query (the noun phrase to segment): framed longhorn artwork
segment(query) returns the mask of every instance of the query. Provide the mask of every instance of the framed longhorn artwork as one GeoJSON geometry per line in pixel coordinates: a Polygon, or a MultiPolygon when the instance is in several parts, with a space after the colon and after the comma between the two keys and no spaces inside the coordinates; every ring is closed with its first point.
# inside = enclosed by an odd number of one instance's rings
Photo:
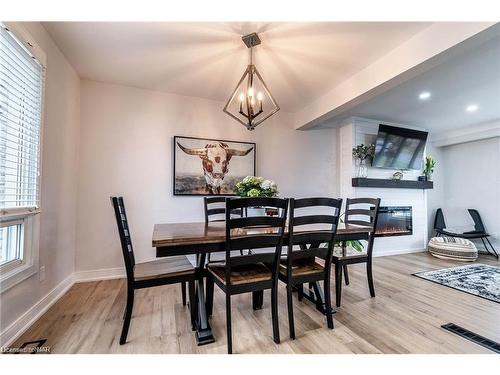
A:
{"type": "Polygon", "coordinates": [[[256,143],[190,137],[174,136],[174,182],[173,191],[174,195],[235,195],[235,184],[248,175],[254,176],[256,172],[255,168],[256,148],[256,143]]]}

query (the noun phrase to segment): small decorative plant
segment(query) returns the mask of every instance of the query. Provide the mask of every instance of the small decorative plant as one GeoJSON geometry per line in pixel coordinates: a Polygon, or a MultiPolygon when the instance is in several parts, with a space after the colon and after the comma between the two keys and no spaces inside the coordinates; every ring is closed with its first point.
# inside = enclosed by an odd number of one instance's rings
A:
{"type": "Polygon", "coordinates": [[[375,147],[374,144],[365,145],[361,143],[352,149],[352,154],[354,158],[360,162],[358,164],[357,177],[366,178],[368,174],[366,163],[366,159],[372,159],[374,156],[375,147]]]}
{"type": "Polygon", "coordinates": [[[355,159],[361,160],[372,159],[374,155],[375,148],[374,144],[364,145],[365,144],[362,144],[358,145],[352,149],[352,154],[355,159]]]}
{"type": "Polygon", "coordinates": [[[430,180],[434,171],[434,168],[436,164],[436,162],[432,157],[431,155],[427,155],[425,159],[423,172],[427,178],[429,180],[430,180]]]}
{"type": "Polygon", "coordinates": [[[275,182],[271,180],[264,179],[261,177],[251,176],[247,176],[241,181],[236,184],[236,193],[241,197],[274,197],[278,195],[278,191],[277,186],[275,182]]]}

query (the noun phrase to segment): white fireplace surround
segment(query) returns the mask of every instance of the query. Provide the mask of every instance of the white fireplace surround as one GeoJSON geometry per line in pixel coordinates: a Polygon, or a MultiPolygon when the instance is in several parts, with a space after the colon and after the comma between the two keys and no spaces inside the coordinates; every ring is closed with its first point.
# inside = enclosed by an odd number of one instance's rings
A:
{"type": "MultiPolygon", "coordinates": [[[[420,130],[425,129],[365,118],[352,117],[345,120],[338,129],[338,160],[339,192],[344,199],[348,197],[376,197],[381,198],[381,206],[412,206],[413,234],[406,236],[379,237],[375,240],[374,249],[374,256],[381,256],[425,251],[428,239],[427,214],[427,192],[423,189],[372,188],[358,187],[352,187],[352,178],[356,176],[356,166],[352,154],[352,148],[359,144],[366,144],[375,143],[379,123],[383,124],[420,130]]],[[[390,179],[395,170],[368,167],[368,178],[390,179]]],[[[420,171],[405,171],[403,179],[416,180],[421,173],[420,171]]]]}

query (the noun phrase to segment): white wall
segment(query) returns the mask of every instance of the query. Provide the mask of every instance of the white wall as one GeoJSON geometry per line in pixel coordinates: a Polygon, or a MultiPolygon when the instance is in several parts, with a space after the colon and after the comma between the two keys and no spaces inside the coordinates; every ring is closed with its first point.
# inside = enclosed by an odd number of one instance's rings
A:
{"type": "Polygon", "coordinates": [[[4,332],[8,327],[60,283],[73,273],[74,267],[76,228],[77,161],[79,118],[80,79],[44,29],[39,23],[26,23],[23,24],[47,55],[47,62],[42,153],[41,208],[40,222],[40,266],[45,266],[46,279],[40,283],[38,273],[0,295],[0,332],[4,332]]]}
{"type": "MultiPolygon", "coordinates": [[[[352,187],[352,178],[357,174],[357,167],[352,156],[352,149],[355,145],[375,143],[378,128],[380,123],[407,128],[416,128],[404,125],[371,119],[352,117],[345,120],[339,129],[338,146],[339,161],[338,165],[339,185],[339,191],[342,198],[353,197],[377,197],[381,199],[381,206],[412,206],[413,235],[402,236],[384,237],[377,238],[374,244],[374,256],[382,256],[421,251],[425,249],[428,238],[428,231],[427,190],[419,189],[379,188],[352,187]]],[[[368,167],[368,178],[390,179],[396,170],[368,167]]],[[[422,172],[418,170],[404,171],[404,179],[415,180],[422,172]]]]}
{"type": "Polygon", "coordinates": [[[442,148],[443,178],[445,182],[443,194],[443,205],[452,207],[475,208],[479,211],[487,230],[497,238],[500,238],[500,137],[449,146],[442,148]]]}
{"type": "Polygon", "coordinates": [[[81,81],[81,120],[77,234],[76,271],[83,271],[124,267],[114,218],[109,199],[111,195],[123,195],[126,203],[137,260],[142,261],[154,258],[154,250],[151,246],[153,223],[203,221],[202,197],[174,197],[172,193],[172,136],[179,135],[257,142],[257,174],[277,181],[281,197],[314,194],[336,194],[335,181],[335,131],[331,129],[303,132],[294,130],[290,114],[281,111],[258,127],[254,132],[250,132],[222,112],[223,103],[116,85],[87,81],[81,81]]]}

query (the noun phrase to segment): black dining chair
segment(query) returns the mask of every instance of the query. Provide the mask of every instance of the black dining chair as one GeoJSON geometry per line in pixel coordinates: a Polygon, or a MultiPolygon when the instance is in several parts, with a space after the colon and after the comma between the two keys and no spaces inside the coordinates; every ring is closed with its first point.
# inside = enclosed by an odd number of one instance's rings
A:
{"type": "MultiPolygon", "coordinates": [[[[232,353],[231,299],[233,295],[252,292],[256,293],[271,289],[271,303],[273,336],[274,342],[280,343],[278,320],[278,269],[281,253],[284,229],[287,216],[288,200],[277,198],[244,198],[236,199],[226,198],[226,223],[225,262],[207,264],[208,273],[207,284],[207,300],[209,300],[209,306],[213,306],[213,285],[216,284],[226,295],[226,310],[227,344],[228,354],[232,353]],[[235,218],[230,216],[233,210],[260,206],[273,208],[279,210],[279,216],[266,216],[235,218]],[[235,255],[235,252],[246,249],[258,249],[274,247],[274,252],[241,254],[235,255]],[[208,284],[212,284],[211,289],[208,284]]],[[[208,315],[211,315],[211,311],[207,311],[208,315]]]]}
{"type": "MultiPolygon", "coordinates": [[[[135,290],[152,287],[180,283],[188,283],[189,287],[189,296],[191,320],[192,327],[194,328],[194,310],[195,290],[194,286],[195,276],[195,272],[194,268],[186,256],[178,256],[166,257],[158,260],[136,264],[124,202],[122,197],[111,197],[111,201],[114,209],[124,260],[127,278],[127,299],[122,330],[119,343],[123,346],[126,342],[131,320],[134,301],[135,290]]],[[[183,296],[183,303],[185,306],[185,297],[183,296]]],[[[182,287],[183,294],[186,288],[182,287]]]]}
{"type": "Polygon", "coordinates": [[[298,286],[302,290],[302,284],[323,281],[325,301],[325,314],[327,318],[327,325],[329,329],[334,329],[332,314],[330,286],[330,279],[332,256],[342,203],[342,199],[322,198],[306,198],[304,199],[290,199],[288,231],[288,248],[286,257],[281,260],[279,271],[279,279],[286,283],[290,339],[295,339],[295,334],[292,293],[294,287],[298,286]],[[309,214],[312,212],[321,212],[321,214],[309,214]],[[318,258],[323,260],[322,264],[318,262],[318,258]],[[322,247],[326,243],[326,247],[322,247]]]}
{"type": "MultiPolygon", "coordinates": [[[[226,208],[226,197],[222,196],[218,196],[214,197],[204,197],[204,205],[205,223],[207,224],[211,222],[225,222],[226,218],[225,214],[226,208]]],[[[224,260],[225,253],[221,252],[222,253],[209,253],[207,257],[207,262],[217,261],[224,260]]],[[[231,213],[231,218],[238,217],[243,217],[243,209],[234,209],[231,213]]],[[[241,254],[244,252],[241,250],[241,254]]]]}
{"type": "Polygon", "coordinates": [[[380,203],[380,198],[356,198],[352,199],[346,198],[345,222],[346,226],[355,225],[367,226],[373,228],[368,239],[367,251],[362,253],[349,253],[345,242],[341,243],[341,252],[334,251],[332,258],[332,262],[335,266],[336,307],[340,307],[341,303],[342,281],[342,272],[344,271],[346,284],[349,285],[348,271],[347,267],[349,264],[366,263],[366,269],[370,295],[371,297],[375,297],[372,269],[372,263],[373,247],[380,203]]]}

